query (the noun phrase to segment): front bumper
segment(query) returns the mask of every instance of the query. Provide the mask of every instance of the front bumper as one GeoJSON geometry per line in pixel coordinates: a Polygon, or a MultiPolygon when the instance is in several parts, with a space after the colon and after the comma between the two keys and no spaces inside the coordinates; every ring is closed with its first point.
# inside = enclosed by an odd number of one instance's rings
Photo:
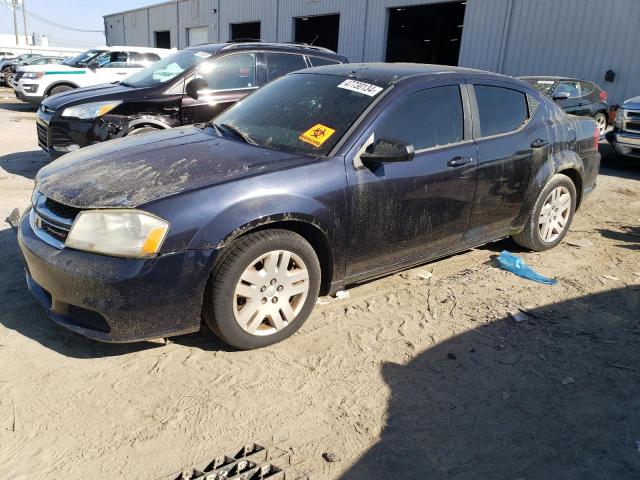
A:
{"type": "Polygon", "coordinates": [[[44,99],[44,97],[39,95],[28,95],[26,94],[22,91],[16,88],[14,91],[16,97],[24,102],[29,103],[33,105],[39,105],[44,99]]]}
{"type": "Polygon", "coordinates": [[[45,110],[41,107],[37,113],[36,122],[39,146],[53,158],[58,157],[72,151],[112,138],[115,134],[102,119],[89,119],[85,120],[60,118],[60,113],[45,110]]]}
{"type": "Polygon", "coordinates": [[[612,131],[607,133],[606,137],[609,142],[614,148],[619,155],[630,158],[640,159],[640,134],[636,134],[619,131],[612,131]]]}
{"type": "Polygon", "coordinates": [[[26,213],[21,220],[18,232],[18,242],[26,264],[27,285],[35,298],[47,312],[48,317],[57,323],[84,336],[106,342],[129,342],[193,332],[200,329],[202,298],[210,269],[218,250],[194,250],[146,259],[128,259],[93,254],[64,248],[56,249],[35,236],[26,213]]]}

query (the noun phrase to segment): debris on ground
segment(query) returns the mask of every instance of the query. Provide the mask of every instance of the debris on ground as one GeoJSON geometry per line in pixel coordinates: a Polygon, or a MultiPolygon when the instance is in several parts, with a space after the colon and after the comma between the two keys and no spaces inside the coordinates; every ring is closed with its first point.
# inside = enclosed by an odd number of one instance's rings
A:
{"type": "Polygon", "coordinates": [[[340,458],[334,453],[326,452],[322,454],[322,457],[326,462],[331,463],[335,463],[340,461],[340,458]]]}
{"type": "Polygon", "coordinates": [[[562,381],[563,386],[564,385],[567,385],[575,383],[575,379],[569,376],[562,381]]]}
{"type": "Polygon", "coordinates": [[[453,352],[449,352],[447,355],[447,358],[451,360],[456,360],[457,357],[456,356],[453,352]]]}
{"type": "Polygon", "coordinates": [[[337,292],[336,292],[335,296],[336,298],[341,300],[346,299],[350,297],[350,293],[347,291],[341,290],[337,292]]]}
{"type": "Polygon", "coordinates": [[[511,272],[523,278],[531,280],[542,284],[553,285],[557,284],[557,280],[542,276],[536,272],[524,262],[524,259],[507,251],[502,251],[499,257],[497,258],[500,268],[511,272]]]}
{"type": "Polygon", "coordinates": [[[636,441],[635,444],[636,444],[636,448],[637,448],[639,452],[640,450],[640,441],[636,441]]]}
{"type": "Polygon", "coordinates": [[[526,314],[519,310],[517,311],[513,311],[509,312],[510,317],[517,323],[520,323],[525,321],[529,318],[526,314]]]}
{"type": "Polygon", "coordinates": [[[608,280],[615,281],[619,281],[620,279],[618,277],[610,275],[602,275],[603,278],[608,280]]]}
{"type": "Polygon", "coordinates": [[[583,248],[588,248],[593,247],[594,244],[589,240],[587,239],[582,239],[572,240],[568,239],[564,241],[566,244],[574,247],[583,248]]]}

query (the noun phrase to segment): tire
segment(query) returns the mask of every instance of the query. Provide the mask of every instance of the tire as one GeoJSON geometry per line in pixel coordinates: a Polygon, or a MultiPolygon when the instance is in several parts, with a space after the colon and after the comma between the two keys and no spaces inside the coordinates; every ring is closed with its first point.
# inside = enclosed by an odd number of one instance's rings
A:
{"type": "Polygon", "coordinates": [[[9,87],[10,85],[8,82],[8,76],[11,75],[11,70],[8,68],[2,70],[2,76],[5,86],[9,87]]]}
{"type": "Polygon", "coordinates": [[[15,77],[15,73],[10,73],[6,75],[5,76],[5,86],[10,87],[14,86],[13,85],[13,81],[15,77]]]}
{"type": "Polygon", "coordinates": [[[144,127],[136,128],[132,130],[127,133],[127,136],[131,136],[158,131],[159,129],[152,127],[146,126],[144,127]]]}
{"type": "Polygon", "coordinates": [[[551,178],[538,197],[525,227],[521,232],[513,236],[513,240],[522,247],[535,251],[543,251],[553,248],[561,242],[570,227],[575,212],[577,195],[575,185],[570,178],[562,174],[556,174],[551,178]],[[569,199],[563,198],[567,193],[570,197],[569,199]],[[557,198],[552,198],[553,194],[558,194],[557,198]]]}
{"type": "Polygon", "coordinates": [[[607,117],[605,113],[603,112],[598,112],[594,117],[594,119],[597,125],[597,127],[600,132],[601,136],[605,134],[608,124],[607,117]]]}
{"type": "Polygon", "coordinates": [[[320,290],[321,272],[318,258],[313,248],[302,236],[288,230],[272,229],[252,233],[239,238],[227,249],[214,268],[207,286],[203,308],[203,319],[213,332],[229,345],[242,350],[260,348],[280,342],[297,331],[312,312],[320,290]],[[287,273],[281,273],[285,261],[287,265],[287,273]]]}
{"type": "Polygon", "coordinates": [[[50,94],[46,97],[58,94],[63,92],[68,91],[73,89],[73,87],[66,85],[63,85],[55,87],[48,93],[50,94]]]}

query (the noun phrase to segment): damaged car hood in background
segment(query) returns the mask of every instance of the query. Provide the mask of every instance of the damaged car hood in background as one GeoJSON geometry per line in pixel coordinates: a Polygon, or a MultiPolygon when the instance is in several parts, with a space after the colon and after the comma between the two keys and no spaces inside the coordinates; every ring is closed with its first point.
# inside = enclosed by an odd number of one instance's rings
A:
{"type": "Polygon", "coordinates": [[[289,154],[226,139],[192,126],[114,140],[68,154],[41,169],[37,176],[38,188],[44,195],[60,203],[79,208],[100,208],[133,207],[179,193],[243,177],[312,162],[313,158],[289,154]]]}

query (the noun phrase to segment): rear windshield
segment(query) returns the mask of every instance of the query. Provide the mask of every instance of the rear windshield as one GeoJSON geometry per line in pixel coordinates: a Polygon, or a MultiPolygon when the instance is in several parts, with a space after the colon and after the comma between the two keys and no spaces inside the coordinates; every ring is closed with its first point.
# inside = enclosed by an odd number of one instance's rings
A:
{"type": "Polygon", "coordinates": [[[521,78],[523,80],[542,93],[548,96],[551,96],[555,88],[559,81],[553,80],[544,79],[528,78],[521,78]]]}
{"type": "Polygon", "coordinates": [[[121,82],[122,85],[134,87],[150,87],[162,84],[170,81],[210,57],[209,53],[196,50],[188,49],[170,55],[154,63],[148,67],[130,76],[124,81],[121,82]]]}
{"type": "Polygon", "coordinates": [[[90,60],[94,59],[98,55],[104,52],[104,50],[88,50],[68,59],[63,62],[64,65],[72,67],[85,67],[90,60]]]}
{"type": "Polygon", "coordinates": [[[229,130],[226,125],[239,132],[251,143],[268,148],[291,153],[319,156],[327,155],[369,105],[383,93],[384,87],[368,82],[356,81],[339,76],[318,74],[289,74],[265,86],[217,117],[214,122],[222,133],[229,130]]]}

